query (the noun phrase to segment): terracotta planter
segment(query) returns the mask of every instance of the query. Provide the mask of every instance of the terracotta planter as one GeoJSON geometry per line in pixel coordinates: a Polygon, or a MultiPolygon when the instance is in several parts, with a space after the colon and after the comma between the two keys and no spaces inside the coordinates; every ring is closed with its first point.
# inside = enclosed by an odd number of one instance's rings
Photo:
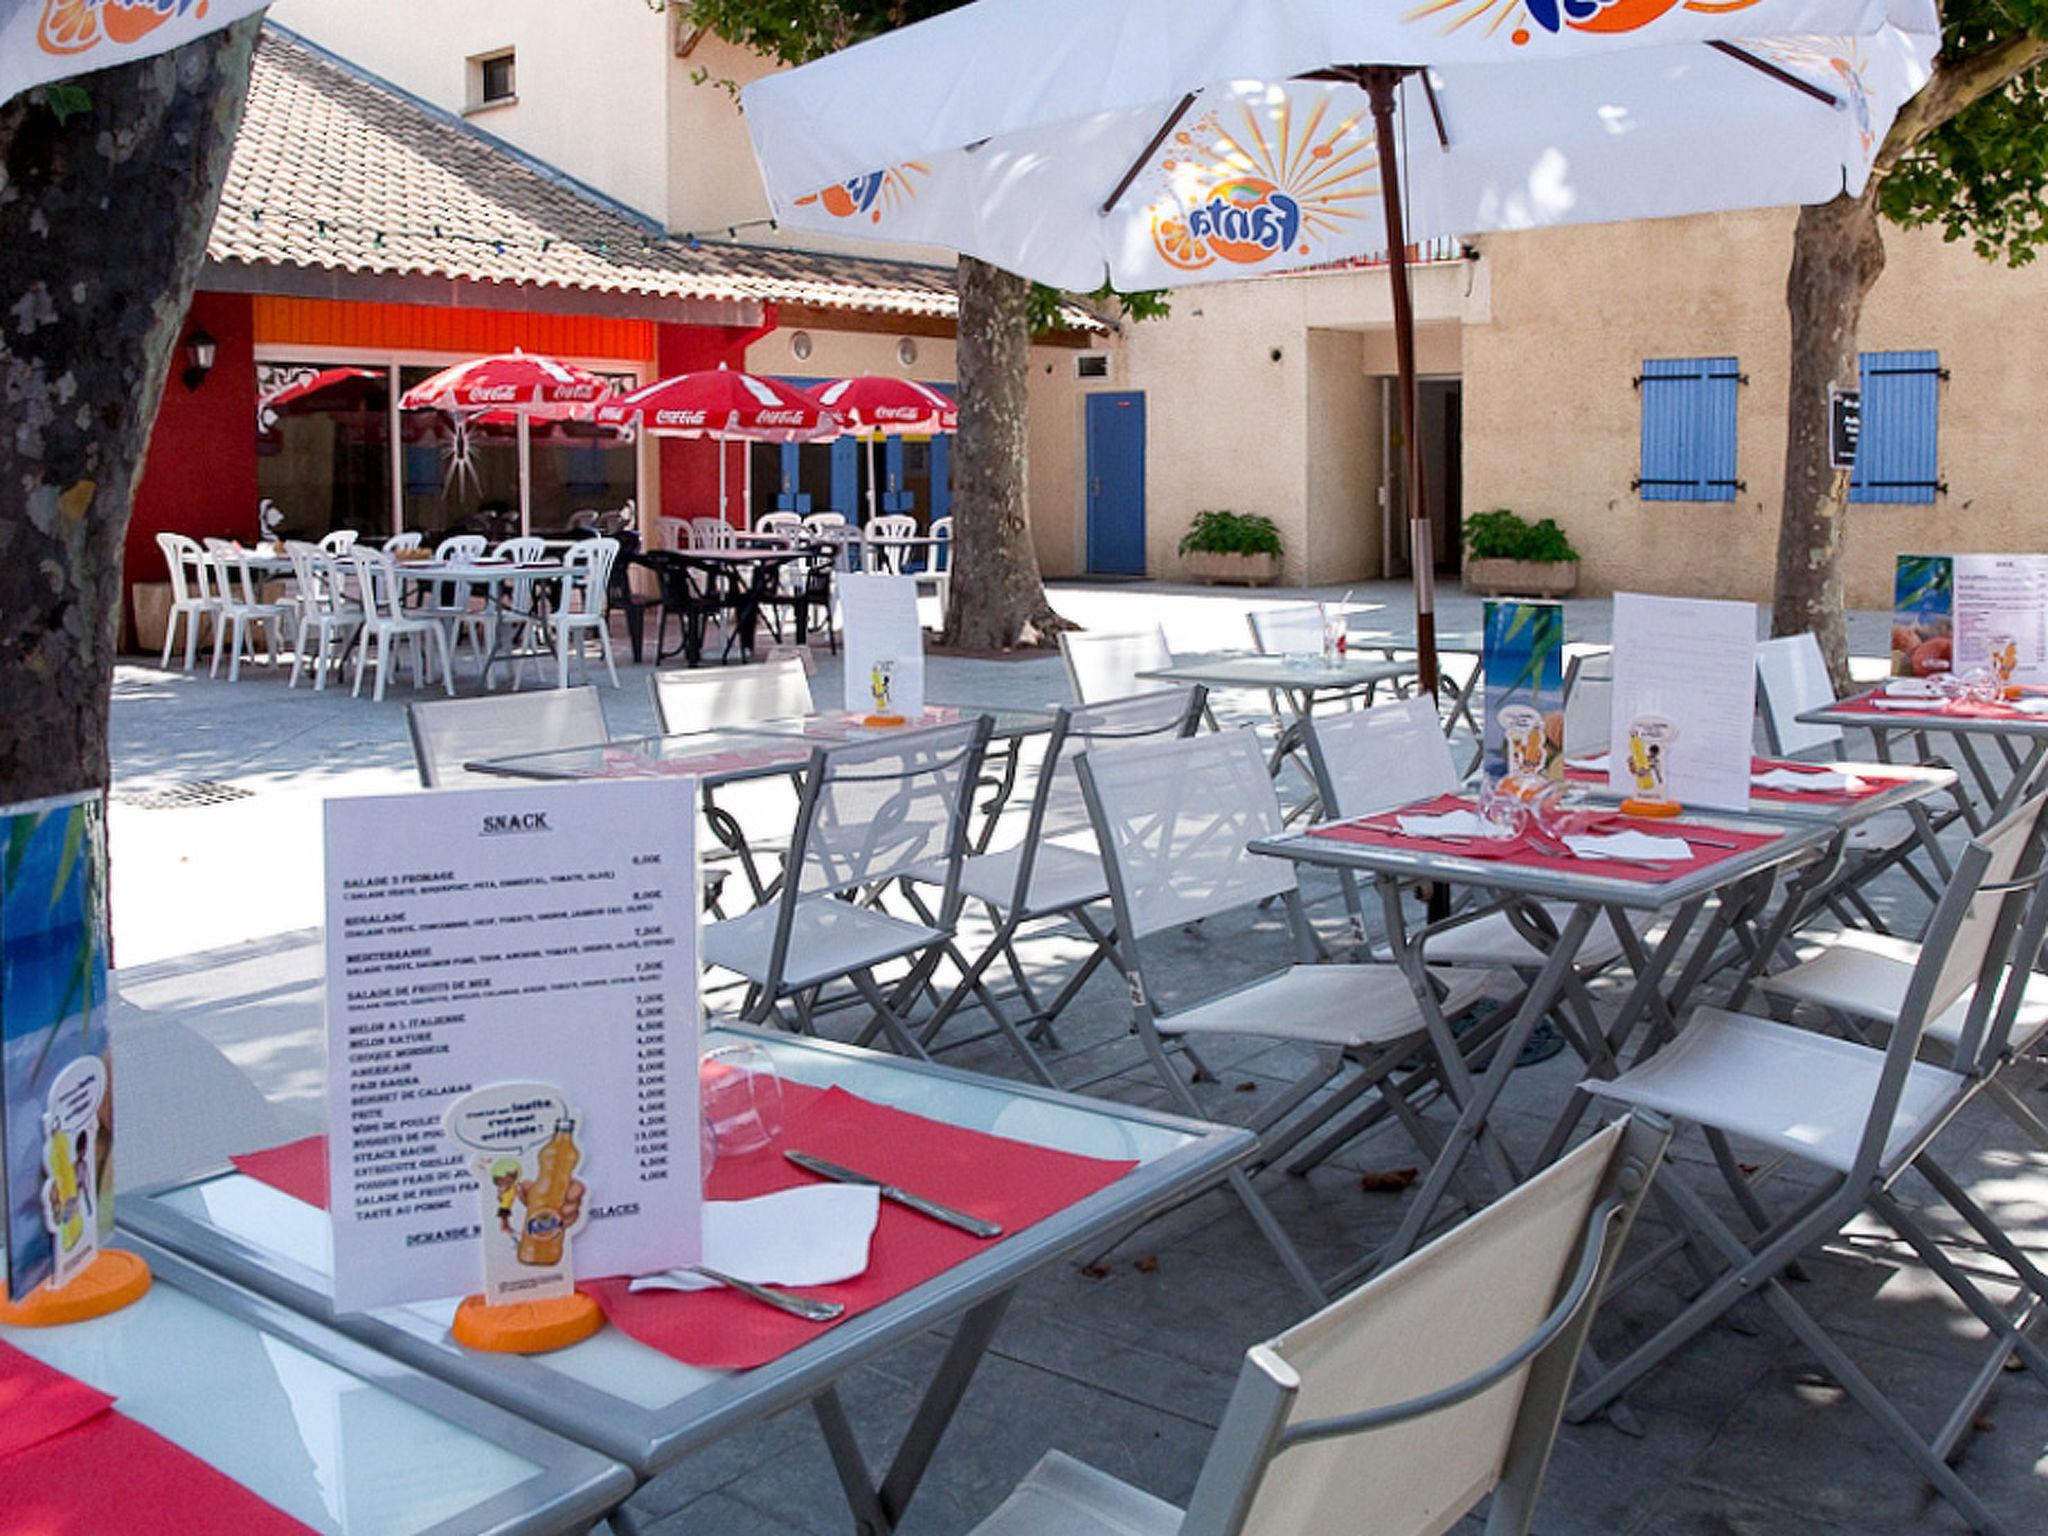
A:
{"type": "Polygon", "coordinates": [[[1280,557],[1273,554],[1255,554],[1188,552],[1182,556],[1186,574],[1190,580],[1211,584],[1221,583],[1255,585],[1267,585],[1278,579],[1280,568],[1280,557]]]}
{"type": "Polygon", "coordinates": [[[1578,565],[1576,561],[1543,562],[1496,558],[1467,558],[1463,572],[1464,590],[1492,597],[1506,596],[1551,599],[1569,596],[1576,588],[1578,565]]]}

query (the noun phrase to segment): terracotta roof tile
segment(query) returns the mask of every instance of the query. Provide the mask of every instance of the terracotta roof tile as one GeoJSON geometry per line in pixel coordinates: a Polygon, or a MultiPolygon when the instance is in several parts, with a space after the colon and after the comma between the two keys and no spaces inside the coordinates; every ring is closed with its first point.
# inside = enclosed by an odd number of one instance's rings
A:
{"type": "Polygon", "coordinates": [[[725,301],[761,300],[895,314],[952,317],[957,308],[950,270],[920,263],[835,255],[737,243],[672,241],[657,226],[467,128],[459,121],[360,73],[272,26],[258,46],[246,116],[237,140],[208,252],[212,260],[725,301]]]}

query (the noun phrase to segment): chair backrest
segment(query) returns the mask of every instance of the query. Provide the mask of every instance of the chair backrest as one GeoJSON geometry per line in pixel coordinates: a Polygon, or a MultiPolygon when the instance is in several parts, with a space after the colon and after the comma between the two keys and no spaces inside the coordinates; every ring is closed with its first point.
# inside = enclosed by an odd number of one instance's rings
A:
{"type": "Polygon", "coordinates": [[[394,622],[402,617],[401,594],[395,559],[387,551],[358,547],[349,551],[348,559],[356,574],[359,591],[366,617],[373,621],[394,622]]]}
{"type": "Polygon", "coordinates": [[[915,517],[893,514],[876,516],[865,525],[863,531],[870,569],[899,574],[906,565],[910,546],[893,541],[906,540],[916,536],[917,528],[915,517]]]}
{"type": "Polygon", "coordinates": [[[1775,755],[1796,757],[1819,751],[1837,752],[1844,739],[1840,728],[1799,722],[1797,715],[1832,704],[1836,696],[1818,641],[1810,632],[1760,642],[1757,649],[1757,668],[1767,741],[1775,755]]]}
{"type": "Polygon", "coordinates": [[[391,535],[384,543],[382,547],[388,552],[394,553],[419,549],[423,543],[423,533],[410,530],[391,535]]]}
{"type": "Polygon", "coordinates": [[[156,534],[156,541],[164,557],[172,590],[174,604],[181,605],[206,600],[208,595],[203,574],[204,552],[199,544],[187,536],[167,531],[156,534]]]}
{"type": "Polygon", "coordinates": [[[1613,676],[1612,652],[1573,657],[1564,679],[1563,751],[1569,757],[1597,754],[1608,746],[1611,733],[1613,676]]]}
{"type": "Polygon", "coordinates": [[[1320,654],[1323,648],[1326,611],[1322,604],[1304,603],[1254,611],[1246,615],[1256,648],[1266,654],[1320,654]]]}
{"type": "Polygon", "coordinates": [[[408,705],[408,723],[422,787],[437,788],[460,784],[506,784],[508,780],[467,770],[466,763],[524,753],[597,745],[609,738],[596,687],[581,687],[419,702],[408,705]]]}
{"type": "Polygon", "coordinates": [[[689,525],[689,548],[699,550],[729,549],[735,547],[735,529],[721,518],[709,517],[691,518],[689,525]]]}
{"type": "Polygon", "coordinates": [[[524,564],[540,563],[546,559],[546,541],[538,536],[527,535],[508,538],[499,542],[492,550],[493,557],[524,564]]]}
{"type": "Polygon", "coordinates": [[[257,601],[255,581],[247,562],[247,552],[231,541],[208,540],[205,560],[212,573],[212,595],[220,602],[231,605],[254,606],[257,601]]]}
{"type": "Polygon", "coordinates": [[[487,537],[479,534],[459,534],[447,537],[440,541],[435,550],[435,558],[440,561],[462,562],[474,560],[483,556],[488,544],[487,537]]]}
{"type": "Polygon", "coordinates": [[[1311,717],[1304,721],[1312,768],[1326,817],[1360,817],[1457,790],[1461,777],[1432,699],[1417,697],[1380,704],[1367,709],[1311,717]]]}
{"type": "Polygon", "coordinates": [[[803,718],[815,713],[815,704],[802,659],[791,656],[753,665],[685,670],[656,670],[648,676],[658,721],[664,734],[681,734],[756,723],[766,720],[803,718]]]}
{"type": "Polygon", "coordinates": [[[1079,703],[1093,703],[1174,687],[1171,683],[1138,678],[1138,672],[1168,666],[1173,659],[1162,626],[1155,626],[1148,631],[1117,633],[1061,631],[1059,639],[1074,695],[1079,703]]]}
{"type": "Polygon", "coordinates": [[[951,568],[951,546],[953,537],[954,519],[950,514],[933,520],[929,528],[929,534],[936,542],[931,546],[927,569],[928,573],[949,573],[951,568]]]}
{"type": "Polygon", "coordinates": [[[339,576],[330,557],[315,544],[300,540],[286,540],[286,553],[291,562],[302,610],[308,614],[332,611],[341,599],[339,576]]]}
{"type": "Polygon", "coordinates": [[[358,533],[352,529],[335,529],[323,536],[318,542],[319,548],[330,555],[345,555],[352,550],[358,539],[358,533]]]}
{"type": "Polygon", "coordinates": [[[1669,1127],[1656,1116],[1639,1114],[1607,1127],[1565,1157],[1391,1268],[1277,1337],[1249,1349],[1178,1536],[1285,1536],[1370,1530],[1374,1536],[1437,1536],[1492,1493],[1488,1531],[1527,1531],[1596,1303],[1670,1136],[1669,1127]]]}
{"type": "Polygon", "coordinates": [[[657,548],[680,551],[688,548],[688,524],[685,519],[664,516],[657,519],[657,548]]]}
{"type": "Polygon", "coordinates": [[[606,612],[610,596],[610,575],[619,551],[618,540],[600,536],[584,540],[570,546],[563,556],[569,573],[563,591],[564,612],[586,615],[600,615],[606,612]]]}
{"type": "Polygon", "coordinates": [[[764,514],[757,519],[755,529],[756,533],[788,538],[793,538],[802,531],[803,516],[791,511],[776,511],[764,514]]]}
{"type": "Polygon", "coordinates": [[[801,520],[805,530],[814,534],[846,527],[849,521],[844,514],[836,512],[818,512],[804,516],[801,520]]]}
{"type": "Polygon", "coordinates": [[[1282,832],[1282,812],[1262,748],[1249,730],[1227,730],[1170,741],[1126,746],[1105,754],[1081,753],[1075,761],[1108,876],[1120,931],[1135,940],[1297,890],[1292,864],[1248,851],[1248,842],[1282,832]]]}

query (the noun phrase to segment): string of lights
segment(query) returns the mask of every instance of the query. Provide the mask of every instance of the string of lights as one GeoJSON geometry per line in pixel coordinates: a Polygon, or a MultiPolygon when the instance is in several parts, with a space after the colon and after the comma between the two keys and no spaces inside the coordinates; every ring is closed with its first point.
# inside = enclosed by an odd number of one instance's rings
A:
{"type": "MultiPolygon", "coordinates": [[[[647,233],[618,240],[600,239],[594,241],[526,233],[478,233],[436,220],[423,228],[386,222],[343,219],[277,208],[264,204],[247,205],[223,198],[221,211],[254,227],[282,224],[297,228],[311,228],[319,239],[353,236],[367,240],[372,249],[383,249],[391,239],[444,241],[492,249],[498,256],[514,250],[550,251],[559,244],[602,258],[700,249],[706,244],[719,242],[722,231],[710,229],[663,235],[647,233]]],[[[778,222],[771,217],[740,221],[721,228],[726,242],[738,243],[742,231],[756,229],[777,230],[778,222]]]]}

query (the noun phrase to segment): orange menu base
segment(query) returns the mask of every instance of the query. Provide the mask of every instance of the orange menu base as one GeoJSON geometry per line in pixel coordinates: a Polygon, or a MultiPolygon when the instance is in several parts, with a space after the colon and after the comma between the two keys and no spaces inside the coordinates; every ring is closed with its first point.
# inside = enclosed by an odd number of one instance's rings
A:
{"type": "Polygon", "coordinates": [[[875,728],[892,728],[905,726],[908,722],[904,716],[891,714],[887,715],[872,714],[863,718],[861,723],[864,727],[875,728]]]}
{"type": "Polygon", "coordinates": [[[1678,802],[1667,800],[1647,800],[1630,797],[1622,802],[1619,810],[1626,815],[1648,818],[1667,818],[1680,816],[1683,808],[1678,802]]]}
{"type": "Polygon", "coordinates": [[[148,1266],[138,1255],[122,1250],[103,1250],[74,1281],[58,1290],[44,1284],[19,1303],[0,1302],[0,1324],[30,1327],[56,1326],[84,1321],[117,1311],[141,1298],[150,1288],[153,1280],[148,1266]]]}
{"type": "Polygon", "coordinates": [[[490,1352],[524,1354],[544,1352],[577,1343],[603,1328],[604,1314],[595,1300],[579,1292],[563,1297],[535,1301],[488,1305],[480,1294],[468,1296],[459,1305],[451,1330],[457,1341],[473,1349],[490,1352]]]}

